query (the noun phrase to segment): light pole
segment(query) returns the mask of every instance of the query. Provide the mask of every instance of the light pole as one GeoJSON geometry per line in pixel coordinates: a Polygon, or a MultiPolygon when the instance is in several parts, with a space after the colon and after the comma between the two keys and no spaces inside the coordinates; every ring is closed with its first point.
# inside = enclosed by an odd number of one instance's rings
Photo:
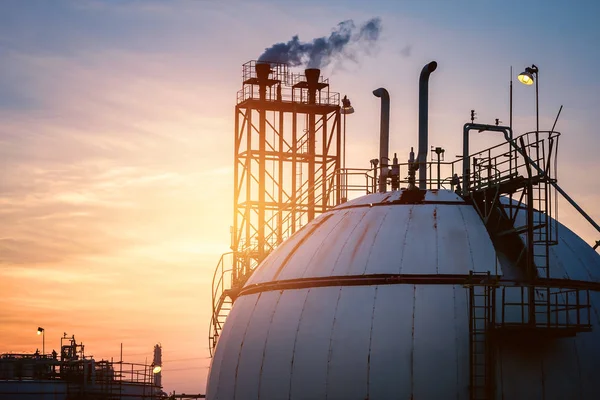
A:
{"type": "Polygon", "coordinates": [[[522,83],[528,86],[532,85],[535,81],[536,111],[536,142],[538,141],[539,131],[539,93],[538,95],[539,70],[537,66],[532,64],[532,66],[525,69],[525,71],[518,75],[518,80],[522,83]]]}
{"type": "Polygon", "coordinates": [[[352,107],[350,99],[348,99],[346,94],[342,100],[342,107],[341,112],[344,116],[343,125],[344,123],[343,136],[343,151],[342,164],[342,168],[345,169],[345,163],[346,159],[345,155],[346,139],[346,115],[355,113],[354,112],[354,108],[352,107]]]}
{"type": "Polygon", "coordinates": [[[38,327],[37,332],[38,335],[42,335],[43,341],[43,348],[42,355],[45,355],[45,329],[41,327],[38,327]]]}
{"type": "Polygon", "coordinates": [[[441,176],[440,178],[441,173],[440,169],[441,163],[444,159],[444,157],[445,149],[444,149],[440,147],[433,147],[432,145],[431,151],[437,155],[437,189],[439,190],[441,187],[441,176]]]}
{"type": "MultiPolygon", "coordinates": [[[[346,156],[346,115],[354,113],[354,108],[352,107],[350,99],[345,95],[342,101],[342,105],[341,112],[344,116],[343,121],[344,128],[343,129],[343,139],[342,160],[343,182],[343,187],[346,188],[347,182],[347,175],[345,170],[346,156]]],[[[344,189],[343,198],[347,198],[347,196],[344,189]]]]}

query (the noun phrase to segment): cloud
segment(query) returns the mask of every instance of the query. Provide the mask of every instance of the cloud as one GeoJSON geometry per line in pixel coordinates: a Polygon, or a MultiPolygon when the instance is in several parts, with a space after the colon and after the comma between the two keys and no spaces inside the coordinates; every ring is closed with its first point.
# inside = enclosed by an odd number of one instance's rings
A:
{"type": "Polygon", "coordinates": [[[400,50],[400,54],[404,57],[410,57],[412,52],[412,47],[411,45],[407,45],[400,50]]]}

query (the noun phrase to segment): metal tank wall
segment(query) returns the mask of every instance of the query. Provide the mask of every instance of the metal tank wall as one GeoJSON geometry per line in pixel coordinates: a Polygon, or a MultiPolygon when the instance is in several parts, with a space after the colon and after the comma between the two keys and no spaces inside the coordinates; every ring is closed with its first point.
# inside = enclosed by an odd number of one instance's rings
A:
{"type": "Polygon", "coordinates": [[[23,400],[67,400],[73,397],[75,394],[85,396],[82,398],[116,398],[125,398],[133,400],[144,400],[157,398],[157,387],[148,384],[129,382],[125,382],[121,385],[115,383],[110,387],[100,384],[88,384],[84,386],[77,382],[69,382],[65,380],[47,380],[34,379],[30,380],[0,380],[0,400],[14,399],[23,400]]]}
{"type": "MultiPolygon", "coordinates": [[[[211,399],[367,399],[412,398],[424,399],[469,398],[469,323],[468,290],[461,285],[438,285],[388,284],[364,286],[337,286],[268,291],[241,296],[235,303],[217,347],[209,378],[207,397],[211,399]]],[[[273,252],[256,271],[246,286],[277,280],[331,276],[398,273],[407,274],[466,274],[471,270],[501,273],[490,238],[475,210],[451,191],[428,192],[423,205],[397,204],[401,192],[369,195],[345,204],[313,221],[273,252]]],[[[596,375],[600,368],[600,300],[595,292],[592,299],[594,331],[576,337],[544,342],[512,342],[499,348],[496,369],[497,398],[517,399],[543,398],[550,399],[583,398],[600,399],[600,384],[596,375]]],[[[561,229],[561,242],[552,251],[557,273],[579,279],[600,278],[600,256],[567,229],[561,229]],[[582,271],[595,268],[596,274],[584,278],[582,271]],[[588,266],[573,261],[573,250],[588,266]]]]}
{"type": "Polygon", "coordinates": [[[452,191],[430,191],[425,195],[424,204],[396,204],[401,198],[403,190],[364,196],[336,207],[335,211],[324,214],[286,241],[264,261],[248,280],[246,287],[256,284],[279,280],[317,277],[380,274],[468,274],[470,270],[495,272],[499,266],[491,240],[476,211],[452,191]]]}
{"type": "MultiPolygon", "coordinates": [[[[556,399],[569,398],[600,399],[600,293],[590,291],[592,331],[580,333],[575,337],[540,343],[529,343],[525,346],[518,345],[504,346],[499,354],[500,367],[498,377],[505,398],[513,398],[520,397],[556,399]]],[[[566,226],[558,223],[558,245],[551,246],[549,256],[550,278],[556,278],[600,282],[600,256],[583,240],[566,226]]],[[[526,225],[526,210],[517,208],[516,226],[526,225]]],[[[521,238],[526,243],[528,238],[524,233],[521,238]]],[[[504,204],[510,204],[508,199],[501,199],[504,204]]]]}
{"type": "Polygon", "coordinates": [[[423,398],[468,398],[469,371],[468,366],[468,313],[466,293],[462,287],[426,285],[382,285],[378,286],[328,287],[266,292],[241,297],[237,302],[218,345],[212,367],[207,395],[213,399],[358,399],[423,398]]]}
{"type": "Polygon", "coordinates": [[[8,380],[0,380],[0,399],[38,400],[66,400],[68,392],[67,382],[61,381],[40,380],[30,381],[8,380]]]}

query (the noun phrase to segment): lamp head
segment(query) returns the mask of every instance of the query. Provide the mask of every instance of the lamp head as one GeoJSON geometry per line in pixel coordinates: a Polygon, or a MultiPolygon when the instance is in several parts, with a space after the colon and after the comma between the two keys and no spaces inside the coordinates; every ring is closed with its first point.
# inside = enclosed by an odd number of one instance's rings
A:
{"type": "Polygon", "coordinates": [[[534,83],[534,79],[533,74],[532,74],[526,70],[527,71],[525,71],[518,75],[518,81],[528,86],[531,85],[534,83]]]}
{"type": "Polygon", "coordinates": [[[342,106],[341,113],[344,114],[350,114],[354,113],[354,109],[352,106],[350,100],[346,97],[348,96],[344,96],[344,97],[342,100],[342,106]]]}
{"type": "Polygon", "coordinates": [[[152,371],[155,375],[156,374],[160,373],[162,369],[160,365],[155,365],[157,366],[154,366],[152,371]]]}
{"type": "Polygon", "coordinates": [[[40,335],[44,332],[44,328],[40,327],[38,327],[37,332],[38,335],[40,335]]]}
{"type": "Polygon", "coordinates": [[[534,73],[537,79],[537,76],[538,70],[537,66],[533,65],[531,67],[527,67],[524,72],[523,72],[518,75],[518,80],[522,83],[529,86],[533,84],[534,82],[534,73]]]}

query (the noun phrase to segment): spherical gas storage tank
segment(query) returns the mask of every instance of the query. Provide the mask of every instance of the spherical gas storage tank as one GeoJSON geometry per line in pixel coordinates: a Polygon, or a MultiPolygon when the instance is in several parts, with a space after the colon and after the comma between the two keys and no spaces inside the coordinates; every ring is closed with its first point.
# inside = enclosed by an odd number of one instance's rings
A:
{"type": "MultiPolygon", "coordinates": [[[[210,372],[207,393],[208,399],[371,399],[470,399],[470,321],[468,289],[462,282],[471,270],[503,276],[503,268],[487,230],[475,209],[452,191],[441,190],[412,193],[403,190],[364,196],[343,204],[313,220],[272,252],[255,271],[236,300],[217,345],[210,372]]],[[[600,293],[591,292],[591,332],[543,342],[514,340],[494,350],[494,397],[509,399],[600,399],[600,293]]],[[[552,272],[561,278],[600,281],[600,256],[571,231],[561,226],[559,244],[552,248],[550,261],[552,272]]]]}

